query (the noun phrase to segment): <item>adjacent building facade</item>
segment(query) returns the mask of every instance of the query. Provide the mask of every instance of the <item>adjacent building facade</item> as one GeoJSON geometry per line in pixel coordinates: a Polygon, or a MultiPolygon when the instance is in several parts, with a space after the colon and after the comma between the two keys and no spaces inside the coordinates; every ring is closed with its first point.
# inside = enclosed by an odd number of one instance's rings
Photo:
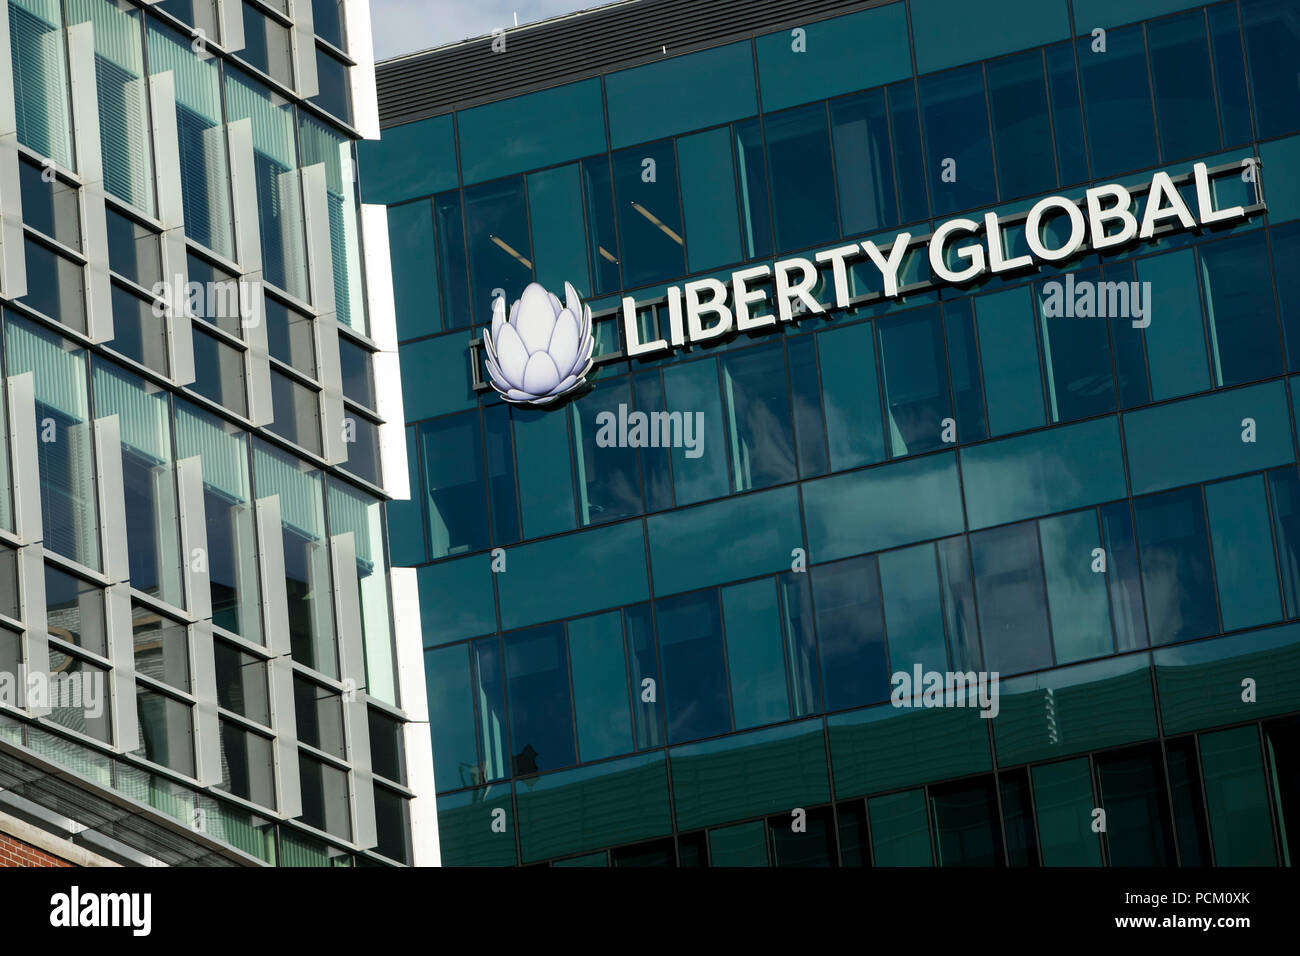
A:
{"type": "MultiPolygon", "coordinates": [[[[1300,7],[1290,0],[1056,0],[708,3],[633,0],[379,64],[380,139],[359,154],[364,200],[387,205],[412,498],[388,505],[392,564],[417,569],[443,865],[1288,865],[1300,820],[1300,491],[1295,428],[1300,346],[1300,196],[1294,186],[1300,155],[1300,7]],[[508,315],[531,281],[564,300],[567,281],[593,312],[594,364],[584,386],[544,405],[509,404],[494,390],[481,342],[499,299],[508,315]]],[[[520,312],[516,343],[493,351],[507,379],[559,348],[560,330],[520,312]]]]}
{"type": "Polygon", "coordinates": [[[386,561],[384,501],[405,491],[400,399],[387,366],[397,364],[383,209],[361,207],[356,185],[355,140],[378,134],[368,9],[362,0],[163,0],[16,0],[0,5],[0,423],[0,831],[64,860],[156,865],[400,865],[436,861],[436,834],[421,839],[420,781],[430,766],[417,621],[386,561]]]}

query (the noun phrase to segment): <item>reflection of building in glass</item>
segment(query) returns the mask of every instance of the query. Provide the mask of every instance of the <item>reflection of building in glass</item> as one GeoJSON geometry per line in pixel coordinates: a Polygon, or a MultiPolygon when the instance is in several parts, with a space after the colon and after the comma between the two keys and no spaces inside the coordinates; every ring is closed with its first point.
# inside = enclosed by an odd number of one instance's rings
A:
{"type": "MultiPolygon", "coordinates": [[[[379,65],[381,140],[359,148],[363,198],[386,205],[413,496],[388,506],[392,562],[417,574],[444,864],[1275,864],[1294,840],[1300,699],[1300,499],[1290,375],[1300,370],[1300,290],[1286,266],[1300,251],[1300,208],[1283,186],[1300,159],[1300,96],[1290,67],[1300,53],[1300,20],[1287,0],[1132,0],[773,2],[639,0],[506,31],[506,55],[479,37],[379,65]],[[959,285],[935,282],[924,240],[947,220],[970,218],[974,230],[949,242],[949,270],[998,213],[1006,259],[1029,253],[1023,217],[1038,200],[1120,182],[1139,198],[1162,169],[1195,213],[1194,162],[1211,170],[1213,209],[1242,205],[1243,217],[1220,228],[1182,228],[959,285]],[[595,316],[595,367],[584,390],[548,409],[509,406],[488,387],[478,344],[498,295],[513,303],[533,280],[557,294],[571,281],[595,316]],[[800,257],[820,269],[802,313],[776,327],[629,359],[621,300],[633,298],[636,342],[674,339],[672,291],[717,278],[735,306],[735,276],[746,272],[753,316],[778,313],[775,265],[800,257]],[[968,708],[890,706],[892,674],[999,673],[997,717],[968,708]],[[596,441],[601,416],[621,409],[701,415],[704,452],[596,441]],[[1044,305],[1068,275],[1067,289],[1150,289],[1149,320],[1044,305]],[[903,231],[897,298],[862,254],[845,269],[842,307],[828,253],[869,241],[886,250],[903,231]],[[1110,810],[1104,836],[1090,828],[1096,808],[1110,810]]],[[[1069,237],[1069,216],[1057,213],[1037,237],[1054,249],[1069,237]]]]}

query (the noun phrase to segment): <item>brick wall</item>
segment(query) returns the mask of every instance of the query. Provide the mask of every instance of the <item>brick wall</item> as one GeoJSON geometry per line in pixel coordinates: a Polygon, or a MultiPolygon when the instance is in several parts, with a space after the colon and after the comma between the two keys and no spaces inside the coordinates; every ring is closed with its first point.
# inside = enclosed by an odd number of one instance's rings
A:
{"type": "Polygon", "coordinates": [[[71,864],[3,833],[0,833],[0,868],[7,867],[69,867],[71,864]]]}

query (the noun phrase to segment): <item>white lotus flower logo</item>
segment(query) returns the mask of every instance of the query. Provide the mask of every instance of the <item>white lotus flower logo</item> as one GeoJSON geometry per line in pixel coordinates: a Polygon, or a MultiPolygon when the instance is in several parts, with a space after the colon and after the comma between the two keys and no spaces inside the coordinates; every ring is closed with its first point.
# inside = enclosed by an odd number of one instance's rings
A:
{"type": "Polygon", "coordinates": [[[592,365],[591,308],[582,305],[573,286],[565,282],[566,302],[562,305],[558,298],[537,283],[529,283],[511,309],[507,321],[504,296],[497,296],[494,302],[492,324],[483,334],[487,365],[493,388],[510,402],[545,405],[579,386],[592,365]]]}

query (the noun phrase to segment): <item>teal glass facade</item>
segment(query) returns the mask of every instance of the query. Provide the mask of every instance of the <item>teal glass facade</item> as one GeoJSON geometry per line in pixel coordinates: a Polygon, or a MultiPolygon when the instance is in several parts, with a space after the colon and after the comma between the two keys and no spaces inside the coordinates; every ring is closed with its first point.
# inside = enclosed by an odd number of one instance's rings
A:
{"type": "MultiPolygon", "coordinates": [[[[1101,2],[898,0],[750,36],[741,22],[729,36],[534,92],[500,95],[395,126],[359,150],[362,197],[388,207],[412,498],[388,504],[390,562],[417,573],[444,865],[1289,865],[1300,816],[1296,656],[1300,649],[1296,374],[1300,372],[1300,289],[1289,265],[1300,246],[1300,99],[1289,64],[1300,58],[1300,20],[1287,0],[1101,2]],[[905,231],[922,236],[952,217],[1025,212],[1039,198],[1112,182],[1143,188],[1158,170],[1187,175],[1196,163],[1240,166],[1213,184],[1218,206],[1267,204],[1226,228],[1178,231],[1023,271],[836,310],[827,279],[814,290],[828,312],[648,360],[626,358],[618,308],[623,295],[646,303],[681,283],[905,231]],[[545,409],[509,406],[471,374],[494,295],[513,303],[531,280],[558,294],[568,280],[596,313],[596,365],[583,392],[545,409]],[[892,706],[890,676],[911,670],[1000,674],[1000,712],[892,706]],[[620,409],[699,413],[703,450],[602,445],[598,417],[620,409]],[[1055,313],[1048,300],[1067,275],[1074,284],[1145,283],[1150,322],[1055,313]]],[[[908,254],[902,284],[931,279],[924,254],[908,254]]],[[[851,276],[856,291],[878,291],[880,278],[864,265],[851,276]]],[[[1028,251],[1013,226],[1007,255],[1028,251]]]]}

